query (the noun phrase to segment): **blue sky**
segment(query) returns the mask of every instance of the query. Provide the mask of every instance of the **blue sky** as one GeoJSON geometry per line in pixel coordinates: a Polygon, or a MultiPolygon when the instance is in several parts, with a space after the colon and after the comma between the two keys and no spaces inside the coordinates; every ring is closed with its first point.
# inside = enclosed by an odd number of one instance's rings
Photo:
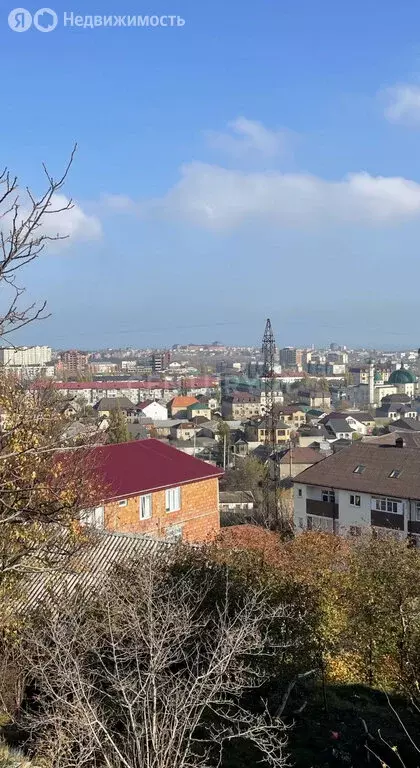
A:
{"type": "Polygon", "coordinates": [[[4,8],[0,30],[2,73],[1,165],[9,165],[27,185],[40,190],[42,160],[56,173],[63,167],[75,139],[80,144],[65,192],[78,203],[71,219],[58,224],[72,235],[63,247],[49,250],[24,276],[29,298],[47,298],[52,318],[29,328],[18,339],[27,343],[45,342],[59,347],[160,346],[177,342],[222,340],[233,343],[257,343],[270,315],[279,344],[320,344],[335,340],[353,345],[418,346],[417,313],[420,270],[420,7],[417,2],[343,3],[306,0],[214,0],[154,0],[149,5],[127,2],[74,5],[60,1],[51,4],[60,19],[57,29],[45,35],[33,28],[19,35],[8,28],[7,16],[12,6],[4,8]],[[63,11],[92,15],[178,14],[187,22],[180,28],[62,28],[63,11]]]}

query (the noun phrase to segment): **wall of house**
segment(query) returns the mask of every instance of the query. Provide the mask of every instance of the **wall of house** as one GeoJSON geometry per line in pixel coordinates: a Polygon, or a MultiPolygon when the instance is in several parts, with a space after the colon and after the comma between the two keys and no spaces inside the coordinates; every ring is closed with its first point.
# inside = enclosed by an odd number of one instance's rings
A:
{"type": "MultiPolygon", "coordinates": [[[[334,531],[342,535],[348,535],[352,526],[367,530],[371,528],[372,494],[340,489],[335,489],[335,500],[338,505],[338,517],[334,525],[334,531]],[[349,498],[353,496],[360,496],[360,506],[352,505],[349,498]]],[[[306,505],[307,499],[322,500],[322,488],[303,484],[294,484],[294,522],[297,530],[306,529],[306,505]]],[[[404,530],[399,533],[394,531],[392,533],[402,538],[408,534],[408,520],[410,514],[412,520],[416,520],[416,502],[409,502],[403,499],[404,521],[404,530]]],[[[386,528],[380,528],[385,533],[390,531],[386,528]]]]}
{"type": "Polygon", "coordinates": [[[350,530],[350,526],[367,527],[371,526],[371,494],[356,492],[351,492],[344,490],[338,490],[336,493],[336,501],[339,506],[339,517],[337,523],[337,532],[345,535],[350,530]],[[360,507],[354,506],[350,504],[350,494],[360,496],[361,502],[360,507]]]}
{"type": "Polygon", "coordinates": [[[182,538],[187,541],[198,542],[213,539],[220,531],[218,478],[212,478],[202,481],[181,486],[181,509],[175,512],[166,512],[165,505],[165,490],[157,491],[152,494],[152,517],[145,520],[140,520],[140,496],[127,498],[127,505],[121,508],[117,502],[105,504],[105,527],[109,530],[150,534],[159,537],[166,537],[168,527],[175,525],[182,525],[182,538]]]}
{"type": "Polygon", "coordinates": [[[166,420],[168,417],[168,413],[167,408],[163,406],[157,402],[153,402],[144,408],[143,413],[148,417],[152,419],[161,420],[166,420]]]}
{"type": "Polygon", "coordinates": [[[296,464],[292,462],[292,471],[290,474],[290,467],[289,463],[279,464],[280,470],[279,474],[281,480],[290,477],[294,477],[308,468],[313,465],[309,463],[305,464],[302,463],[296,464]]]}

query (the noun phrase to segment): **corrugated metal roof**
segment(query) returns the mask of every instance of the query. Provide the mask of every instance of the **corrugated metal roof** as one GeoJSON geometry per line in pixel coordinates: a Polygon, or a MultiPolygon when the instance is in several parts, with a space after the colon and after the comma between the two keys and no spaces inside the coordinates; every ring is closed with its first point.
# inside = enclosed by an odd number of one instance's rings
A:
{"type": "Polygon", "coordinates": [[[101,531],[93,534],[91,542],[81,549],[62,569],[29,574],[23,584],[23,593],[17,604],[17,611],[22,612],[34,609],[51,599],[55,600],[61,596],[71,596],[77,590],[90,592],[98,587],[105,576],[117,563],[126,563],[130,560],[152,555],[158,555],[163,556],[175,547],[176,543],[156,539],[140,534],[121,533],[101,531]]]}

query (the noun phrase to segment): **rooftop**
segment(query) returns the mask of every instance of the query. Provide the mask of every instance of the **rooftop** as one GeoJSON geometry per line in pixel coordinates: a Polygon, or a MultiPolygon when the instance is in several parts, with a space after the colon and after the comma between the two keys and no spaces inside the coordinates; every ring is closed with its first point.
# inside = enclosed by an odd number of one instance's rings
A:
{"type": "Polygon", "coordinates": [[[378,444],[359,441],[347,448],[322,460],[304,471],[294,478],[295,482],[318,486],[364,492],[397,498],[405,498],[420,499],[420,454],[418,448],[396,447],[394,438],[394,445],[378,444]],[[396,469],[399,473],[397,477],[390,476],[396,469]]]}
{"type": "Polygon", "coordinates": [[[104,491],[104,498],[109,501],[185,484],[223,475],[223,471],[205,463],[155,439],[136,441],[100,446],[89,450],[87,460],[91,460],[94,473],[104,491]]]}

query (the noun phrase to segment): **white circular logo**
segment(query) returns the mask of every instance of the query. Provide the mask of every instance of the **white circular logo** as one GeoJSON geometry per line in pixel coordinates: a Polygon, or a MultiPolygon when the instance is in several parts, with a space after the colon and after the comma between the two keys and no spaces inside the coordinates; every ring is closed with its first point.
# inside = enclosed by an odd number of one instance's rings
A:
{"type": "Polygon", "coordinates": [[[55,11],[49,8],[40,8],[34,15],[33,19],[33,23],[35,27],[38,31],[44,32],[48,32],[52,31],[57,27],[58,21],[58,17],[55,11]]]}
{"type": "Polygon", "coordinates": [[[31,14],[27,9],[21,8],[16,8],[11,11],[8,16],[8,22],[9,26],[13,31],[18,32],[25,32],[31,27],[32,23],[32,18],[31,14]]]}

